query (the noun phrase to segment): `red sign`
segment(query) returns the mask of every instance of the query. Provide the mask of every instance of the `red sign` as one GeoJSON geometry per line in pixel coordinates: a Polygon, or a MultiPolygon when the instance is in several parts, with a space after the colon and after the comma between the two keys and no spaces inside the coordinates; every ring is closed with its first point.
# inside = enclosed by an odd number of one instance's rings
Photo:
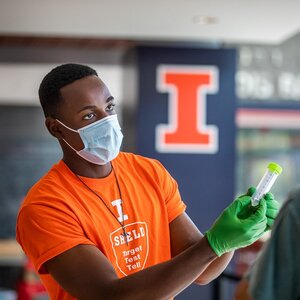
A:
{"type": "Polygon", "coordinates": [[[208,153],[215,154],[218,150],[218,130],[217,126],[206,124],[206,108],[207,94],[214,94],[218,92],[218,69],[213,66],[206,66],[161,65],[157,67],[157,88],[159,92],[165,92],[169,93],[169,109],[168,114],[169,124],[159,124],[156,128],[156,149],[158,152],[193,153],[208,153]]]}

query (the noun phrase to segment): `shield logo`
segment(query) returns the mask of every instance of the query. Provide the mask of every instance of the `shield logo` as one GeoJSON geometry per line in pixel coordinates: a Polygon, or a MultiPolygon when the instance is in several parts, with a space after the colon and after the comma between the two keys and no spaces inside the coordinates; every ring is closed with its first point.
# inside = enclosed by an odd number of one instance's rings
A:
{"type": "Polygon", "coordinates": [[[124,227],[126,234],[124,237],[124,231],[122,227],[118,229],[110,234],[110,239],[113,251],[115,258],[115,269],[120,271],[123,276],[127,276],[128,275],[144,269],[148,257],[149,245],[148,230],[146,222],[137,222],[128,224],[124,227]]]}

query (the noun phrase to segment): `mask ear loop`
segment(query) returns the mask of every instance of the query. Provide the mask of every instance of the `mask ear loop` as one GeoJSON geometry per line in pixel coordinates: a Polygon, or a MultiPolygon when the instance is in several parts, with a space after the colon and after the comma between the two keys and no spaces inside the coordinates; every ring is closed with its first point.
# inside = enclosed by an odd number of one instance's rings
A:
{"type": "Polygon", "coordinates": [[[78,134],[78,130],[73,129],[64,124],[64,123],[57,119],[54,119],[57,121],[66,128],[74,132],[77,132],[78,134]]]}
{"type": "MultiPolygon", "coordinates": [[[[66,128],[70,130],[71,131],[78,133],[78,131],[71,128],[66,125],[59,120],[58,119],[54,119],[57,121],[66,128]]],[[[62,139],[71,149],[77,153],[78,153],[78,150],[77,150],[72,146],[63,138],[62,139]]]]}

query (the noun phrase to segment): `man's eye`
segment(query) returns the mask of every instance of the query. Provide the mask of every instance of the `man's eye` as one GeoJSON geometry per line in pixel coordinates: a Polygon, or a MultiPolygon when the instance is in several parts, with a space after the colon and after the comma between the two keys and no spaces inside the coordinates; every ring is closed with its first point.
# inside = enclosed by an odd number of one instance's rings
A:
{"type": "Polygon", "coordinates": [[[83,119],[88,120],[92,119],[95,115],[94,113],[90,113],[88,114],[83,117],[83,119]]]}
{"type": "Polygon", "coordinates": [[[115,104],[109,104],[106,109],[108,111],[113,111],[115,108],[115,104]]]}

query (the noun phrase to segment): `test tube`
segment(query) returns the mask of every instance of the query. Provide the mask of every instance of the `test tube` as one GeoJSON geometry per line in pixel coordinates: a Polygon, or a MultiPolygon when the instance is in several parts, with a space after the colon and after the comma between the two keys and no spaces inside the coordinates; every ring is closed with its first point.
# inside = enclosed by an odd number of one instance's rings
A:
{"type": "Polygon", "coordinates": [[[268,166],[266,171],[256,188],[256,192],[252,195],[251,202],[252,206],[257,206],[260,200],[266,193],[270,191],[271,188],[278,176],[282,171],[282,167],[277,164],[278,163],[272,162],[268,164],[268,166]]]}

